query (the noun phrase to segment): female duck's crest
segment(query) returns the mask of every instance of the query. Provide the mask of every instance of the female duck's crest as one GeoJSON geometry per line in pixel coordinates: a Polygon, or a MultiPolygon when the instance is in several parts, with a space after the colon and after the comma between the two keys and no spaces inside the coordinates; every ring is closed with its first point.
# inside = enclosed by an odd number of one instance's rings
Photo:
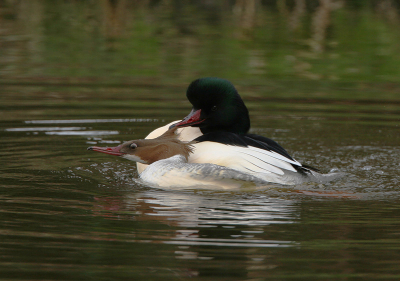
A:
{"type": "Polygon", "coordinates": [[[247,133],[250,127],[249,113],[244,103],[232,83],[225,79],[208,77],[195,80],[189,85],[186,96],[193,106],[191,113],[186,118],[170,127],[187,127],[185,126],[199,127],[203,134],[219,131],[231,132],[242,135],[247,133]]]}

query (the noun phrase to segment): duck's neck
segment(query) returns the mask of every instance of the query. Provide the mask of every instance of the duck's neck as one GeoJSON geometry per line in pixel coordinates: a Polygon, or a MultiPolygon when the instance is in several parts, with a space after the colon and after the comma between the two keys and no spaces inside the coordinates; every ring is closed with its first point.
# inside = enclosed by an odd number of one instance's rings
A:
{"type": "Polygon", "coordinates": [[[250,128],[250,120],[248,114],[244,114],[239,117],[235,118],[230,122],[228,124],[224,124],[218,123],[214,125],[212,124],[207,124],[207,126],[201,127],[200,128],[201,132],[204,134],[215,132],[228,132],[243,135],[247,134],[250,128]]]}

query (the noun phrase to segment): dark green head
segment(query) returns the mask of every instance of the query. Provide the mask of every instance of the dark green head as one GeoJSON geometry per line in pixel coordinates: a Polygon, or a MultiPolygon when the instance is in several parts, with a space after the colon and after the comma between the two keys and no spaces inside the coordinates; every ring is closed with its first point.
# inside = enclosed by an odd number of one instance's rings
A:
{"type": "Polygon", "coordinates": [[[246,107],[233,84],[227,80],[219,78],[208,77],[198,79],[192,82],[187,89],[187,97],[193,106],[192,112],[182,121],[174,125],[180,127],[190,126],[199,127],[204,134],[209,132],[222,131],[230,132],[238,134],[246,134],[250,127],[250,121],[248,111],[246,107]]]}

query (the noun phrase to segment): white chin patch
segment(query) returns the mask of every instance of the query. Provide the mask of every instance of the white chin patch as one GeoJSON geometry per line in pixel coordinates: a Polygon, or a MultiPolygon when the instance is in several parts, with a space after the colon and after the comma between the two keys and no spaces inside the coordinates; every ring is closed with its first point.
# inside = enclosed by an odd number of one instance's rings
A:
{"type": "Polygon", "coordinates": [[[131,161],[138,162],[146,164],[142,159],[135,155],[127,154],[123,154],[125,155],[120,156],[126,159],[131,161]]]}

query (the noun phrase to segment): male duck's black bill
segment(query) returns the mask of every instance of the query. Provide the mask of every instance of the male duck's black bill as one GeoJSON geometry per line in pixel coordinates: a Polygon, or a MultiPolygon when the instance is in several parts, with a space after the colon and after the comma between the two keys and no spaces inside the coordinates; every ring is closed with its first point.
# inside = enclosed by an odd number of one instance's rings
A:
{"type": "Polygon", "coordinates": [[[193,126],[197,125],[201,123],[206,120],[201,118],[201,109],[195,110],[196,109],[192,109],[188,116],[187,116],[181,121],[170,126],[169,129],[176,127],[182,127],[193,126]]]}

